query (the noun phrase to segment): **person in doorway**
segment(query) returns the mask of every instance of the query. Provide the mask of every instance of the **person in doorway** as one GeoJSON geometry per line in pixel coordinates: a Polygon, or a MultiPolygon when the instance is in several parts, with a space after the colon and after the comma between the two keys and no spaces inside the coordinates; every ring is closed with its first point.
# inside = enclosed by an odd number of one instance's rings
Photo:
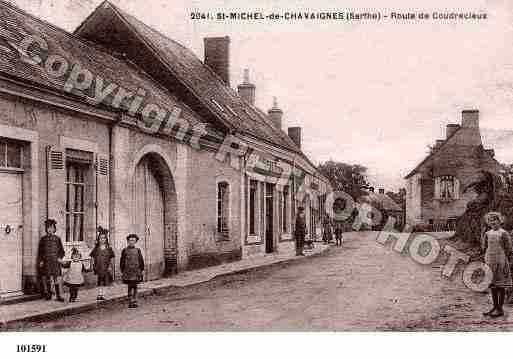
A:
{"type": "Polygon", "coordinates": [[[60,285],[59,285],[62,273],[61,266],[63,258],[65,254],[61,239],[55,235],[57,222],[52,219],[47,219],[45,222],[45,227],[46,235],[42,237],[39,243],[38,254],[38,262],[45,292],[46,299],[51,301],[52,295],[52,283],[53,281],[57,301],[63,302],[64,300],[60,293],[60,285]]]}
{"type": "Polygon", "coordinates": [[[296,219],[295,228],[295,232],[296,254],[298,256],[304,256],[303,249],[305,238],[307,232],[305,218],[304,207],[298,207],[298,213],[296,219]]]}
{"type": "Polygon", "coordinates": [[[343,228],[342,224],[343,223],[337,222],[335,226],[335,230],[336,246],[340,246],[342,245],[343,235],[343,228]]]}
{"type": "Polygon", "coordinates": [[[490,269],[493,275],[490,287],[493,307],[490,311],[483,313],[483,315],[493,317],[499,317],[504,315],[503,307],[505,296],[506,288],[511,288],[512,282],[509,261],[513,253],[510,234],[502,228],[503,218],[499,212],[490,212],[485,215],[485,220],[487,224],[491,229],[485,232],[482,239],[482,247],[485,252],[485,262],[490,269]]]}
{"type": "Polygon", "coordinates": [[[97,281],[98,291],[97,300],[105,300],[104,289],[110,282],[112,278],[111,270],[112,264],[112,260],[115,256],[113,251],[109,244],[108,235],[108,231],[100,226],[98,229],[98,235],[95,246],[90,255],[93,261],[93,268],[94,272],[97,277],[97,281]]]}
{"type": "Polygon", "coordinates": [[[71,253],[71,260],[63,264],[63,268],[69,268],[64,275],[64,285],[68,287],[70,295],[69,298],[69,302],[76,302],[78,295],[79,287],[83,285],[84,281],[84,277],[83,274],[86,270],[84,265],[82,261],[82,257],[80,253],[77,248],[73,247],[71,253]]]}
{"type": "Polygon", "coordinates": [[[123,283],[127,284],[128,290],[129,308],[134,308],[138,307],[136,298],[137,296],[137,285],[143,280],[144,260],[140,249],[134,246],[140,238],[135,234],[129,234],[127,237],[127,247],[122,250],[120,261],[120,267],[122,274],[123,283]]]}

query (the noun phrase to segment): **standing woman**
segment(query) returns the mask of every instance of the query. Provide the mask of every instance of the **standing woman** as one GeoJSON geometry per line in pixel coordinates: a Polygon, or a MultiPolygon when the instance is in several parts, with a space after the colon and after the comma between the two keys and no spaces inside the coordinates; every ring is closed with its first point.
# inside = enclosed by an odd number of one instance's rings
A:
{"type": "Polygon", "coordinates": [[[490,212],[486,214],[485,221],[492,228],[483,234],[482,247],[485,252],[485,262],[490,269],[493,275],[490,286],[493,308],[482,315],[493,317],[499,317],[504,315],[503,308],[506,288],[511,288],[512,282],[509,260],[513,252],[511,242],[511,238],[507,231],[501,227],[503,220],[502,215],[498,212],[490,212]]]}

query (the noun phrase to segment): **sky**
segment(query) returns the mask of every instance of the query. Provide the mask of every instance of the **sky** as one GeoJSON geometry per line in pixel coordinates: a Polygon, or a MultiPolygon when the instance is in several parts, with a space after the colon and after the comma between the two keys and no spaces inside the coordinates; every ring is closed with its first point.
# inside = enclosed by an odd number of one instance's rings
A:
{"type": "MultiPolygon", "coordinates": [[[[367,166],[371,184],[391,191],[404,186],[403,177],[427,155],[427,145],[444,138],[446,123],[460,123],[462,109],[476,109],[480,110],[480,126],[485,147],[495,149],[497,161],[513,164],[513,2],[509,0],[386,0],[344,0],[279,1],[259,0],[246,1],[210,0],[110,0],[115,4],[166,35],[193,50],[203,60],[203,37],[230,35],[231,86],[235,88],[241,82],[244,68],[249,68],[251,81],[256,85],[256,105],[264,110],[270,109],[274,95],[284,112],[283,128],[300,125],[303,129],[303,150],[316,164],[330,159],[367,166]],[[480,21],[431,20],[427,21],[365,21],[357,22],[304,20],[293,22],[271,20],[258,22],[191,20],[190,12],[269,11],[312,11],[397,12],[470,11],[487,13],[489,19],[480,21]]],[[[29,12],[72,32],[102,0],[10,0],[15,4],[29,12]]]]}

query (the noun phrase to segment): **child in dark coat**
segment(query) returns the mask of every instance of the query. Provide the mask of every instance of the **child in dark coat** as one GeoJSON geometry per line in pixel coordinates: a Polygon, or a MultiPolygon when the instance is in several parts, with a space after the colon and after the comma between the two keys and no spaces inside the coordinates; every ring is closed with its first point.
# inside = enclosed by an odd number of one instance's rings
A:
{"type": "Polygon", "coordinates": [[[128,285],[129,308],[135,308],[138,306],[136,301],[137,291],[137,285],[143,280],[144,260],[140,249],[134,246],[139,239],[136,234],[129,234],[127,237],[127,247],[122,250],[120,261],[120,267],[122,274],[123,283],[128,285]]]}
{"type": "Polygon", "coordinates": [[[342,223],[337,223],[335,229],[336,246],[340,246],[342,245],[343,235],[343,228],[342,223]]]}
{"type": "Polygon", "coordinates": [[[96,300],[105,300],[104,293],[104,287],[108,285],[110,280],[111,272],[110,273],[112,260],[115,256],[113,251],[109,244],[108,237],[108,231],[100,226],[98,229],[98,236],[95,247],[90,254],[90,256],[93,260],[93,266],[94,272],[97,276],[98,295],[96,300]]]}
{"type": "Polygon", "coordinates": [[[39,243],[38,254],[38,262],[45,289],[47,301],[52,299],[52,282],[53,280],[56,296],[56,300],[62,302],[65,300],[61,297],[59,283],[62,273],[61,269],[62,259],[65,254],[61,239],[55,235],[56,229],[56,221],[52,219],[47,219],[45,222],[46,235],[42,237],[39,243]]]}
{"type": "Polygon", "coordinates": [[[63,265],[64,268],[69,268],[67,272],[64,275],[64,285],[68,287],[70,294],[69,301],[74,302],[77,300],[79,287],[83,285],[84,281],[84,277],[82,273],[86,271],[85,267],[81,259],[82,257],[80,253],[77,248],[72,248],[71,256],[71,260],[64,264],[63,265]]]}

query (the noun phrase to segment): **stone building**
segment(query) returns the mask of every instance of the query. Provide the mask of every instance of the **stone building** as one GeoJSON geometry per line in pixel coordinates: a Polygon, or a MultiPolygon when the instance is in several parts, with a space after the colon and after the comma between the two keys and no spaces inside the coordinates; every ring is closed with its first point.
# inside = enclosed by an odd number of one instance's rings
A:
{"type": "MultiPolygon", "coordinates": [[[[13,296],[37,290],[37,245],[44,232],[43,223],[46,218],[55,218],[68,256],[72,246],[80,249],[86,258],[94,244],[98,225],[109,229],[111,242],[118,261],[127,233],[138,233],[147,266],[144,280],[151,280],[187,269],[274,252],[292,252],[295,209],[302,204],[307,208],[309,225],[317,226],[329,185],[301,150],[301,128],[290,128],[286,134],[281,128],[282,111],[276,103],[266,114],[254,106],[254,87],[249,82],[249,74],[236,93],[229,85],[229,37],[205,38],[205,62],[200,61],[191,51],[107,2],[99,6],[72,34],[32,16],[10,4],[0,1],[0,221],[0,296],[13,296]]],[[[116,263],[115,277],[120,278],[119,268],[116,263]]]]}
{"type": "Polygon", "coordinates": [[[494,159],[494,149],[484,149],[481,138],[479,124],[479,110],[463,110],[461,124],[448,124],[446,128],[446,138],[442,140],[437,140],[430,153],[420,164],[405,177],[407,182],[406,209],[406,223],[414,225],[420,224],[430,226],[437,230],[451,230],[455,228],[456,218],[465,212],[466,204],[476,195],[471,191],[464,191],[467,185],[474,181],[479,171],[484,170],[498,174],[502,166],[494,159]]]}
{"type": "Polygon", "coordinates": [[[373,187],[370,187],[363,196],[359,199],[358,203],[367,203],[379,211],[381,220],[374,227],[375,230],[379,230],[383,229],[389,218],[393,218],[394,228],[398,229],[402,229],[404,222],[404,211],[399,204],[394,201],[391,197],[386,194],[384,188],[379,188],[377,193],[373,187]]]}

